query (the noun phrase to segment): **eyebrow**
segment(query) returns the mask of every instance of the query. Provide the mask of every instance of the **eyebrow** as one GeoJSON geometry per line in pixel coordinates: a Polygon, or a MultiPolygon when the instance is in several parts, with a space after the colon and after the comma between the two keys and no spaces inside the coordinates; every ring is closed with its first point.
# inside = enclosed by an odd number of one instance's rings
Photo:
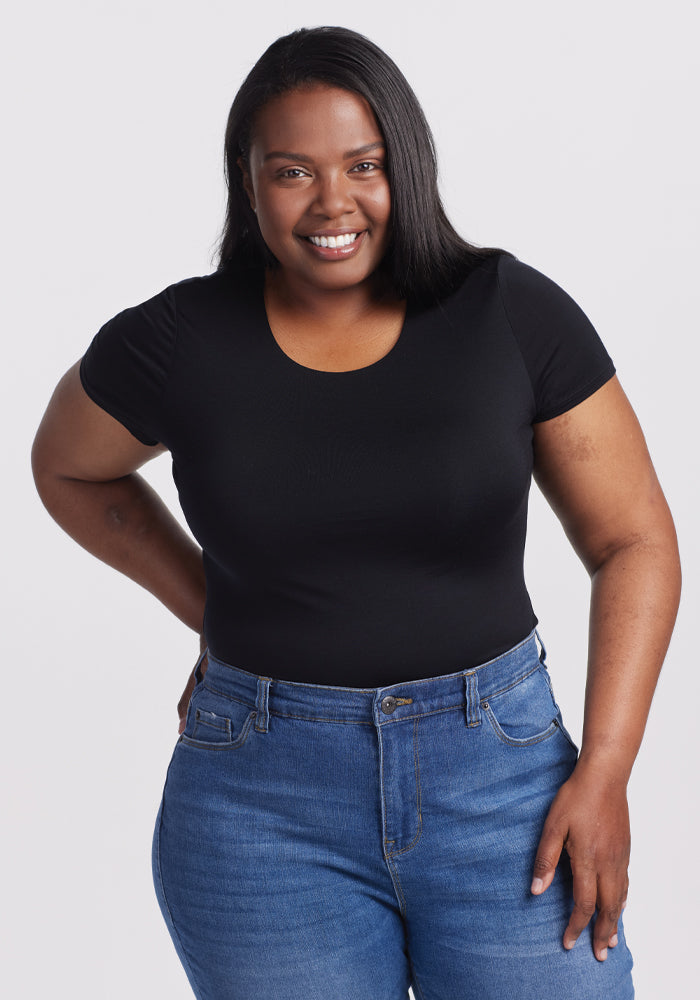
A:
{"type": "MultiPolygon", "coordinates": [[[[263,159],[263,163],[274,158],[288,159],[308,163],[313,161],[310,158],[300,153],[284,151],[270,151],[263,159]]],[[[386,147],[384,141],[376,141],[355,149],[347,151],[342,154],[343,159],[350,159],[368,153],[373,150],[386,147]]]]}

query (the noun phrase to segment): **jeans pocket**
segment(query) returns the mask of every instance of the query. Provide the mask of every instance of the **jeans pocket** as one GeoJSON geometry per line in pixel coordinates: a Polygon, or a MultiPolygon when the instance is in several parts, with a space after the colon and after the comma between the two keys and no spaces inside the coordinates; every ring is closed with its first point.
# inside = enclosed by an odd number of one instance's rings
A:
{"type": "Polygon", "coordinates": [[[545,667],[541,664],[513,683],[481,700],[481,708],[489,722],[494,733],[502,743],[514,747],[527,747],[541,742],[553,736],[560,727],[559,712],[545,667]]]}
{"type": "Polygon", "coordinates": [[[218,694],[207,687],[205,679],[197,685],[190,701],[185,729],[179,738],[181,743],[202,749],[222,750],[240,748],[247,738],[254,720],[257,714],[255,708],[249,704],[218,694]]]}

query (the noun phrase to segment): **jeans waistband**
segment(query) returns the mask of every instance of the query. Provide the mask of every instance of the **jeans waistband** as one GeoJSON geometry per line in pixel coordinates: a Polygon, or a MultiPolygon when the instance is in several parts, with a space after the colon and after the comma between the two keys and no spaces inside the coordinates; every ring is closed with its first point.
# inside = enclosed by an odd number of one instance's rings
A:
{"type": "MultiPolygon", "coordinates": [[[[218,659],[208,651],[208,664],[203,683],[205,687],[223,696],[248,704],[257,710],[255,729],[266,732],[270,714],[329,723],[360,723],[383,725],[451,708],[464,707],[466,724],[473,727],[480,724],[480,702],[511,686],[545,662],[546,651],[537,631],[533,630],[526,638],[506,652],[482,664],[449,674],[407,681],[376,688],[359,688],[295,682],[252,673],[218,659]]],[[[195,667],[195,678],[200,681],[199,665],[204,653],[195,667]]]]}

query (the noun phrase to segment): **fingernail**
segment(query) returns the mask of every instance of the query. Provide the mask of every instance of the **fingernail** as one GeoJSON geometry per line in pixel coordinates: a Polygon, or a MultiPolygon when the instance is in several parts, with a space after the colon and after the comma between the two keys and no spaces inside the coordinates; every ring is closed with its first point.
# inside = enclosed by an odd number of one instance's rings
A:
{"type": "Polygon", "coordinates": [[[531,887],[531,891],[534,895],[540,893],[543,889],[544,883],[541,878],[534,878],[531,887]]]}
{"type": "Polygon", "coordinates": [[[607,955],[607,948],[604,948],[599,951],[598,956],[598,957],[600,961],[604,961],[606,959],[607,955]]]}
{"type": "Polygon", "coordinates": [[[563,944],[565,949],[570,950],[574,947],[575,943],[576,943],[575,940],[565,939],[564,938],[563,944]]]}
{"type": "Polygon", "coordinates": [[[611,938],[609,942],[609,947],[613,947],[617,946],[618,942],[618,935],[616,932],[611,938]]]}

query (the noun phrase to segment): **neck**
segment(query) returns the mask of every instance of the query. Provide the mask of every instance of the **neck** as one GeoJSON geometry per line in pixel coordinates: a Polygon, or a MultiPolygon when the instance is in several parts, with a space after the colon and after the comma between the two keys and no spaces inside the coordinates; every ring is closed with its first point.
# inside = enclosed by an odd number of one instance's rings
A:
{"type": "Polygon", "coordinates": [[[279,269],[266,269],[264,287],[266,297],[287,311],[312,320],[316,318],[331,322],[349,317],[358,317],[379,307],[394,305],[399,300],[385,274],[376,271],[362,284],[345,289],[324,289],[289,280],[285,272],[279,269]]]}

